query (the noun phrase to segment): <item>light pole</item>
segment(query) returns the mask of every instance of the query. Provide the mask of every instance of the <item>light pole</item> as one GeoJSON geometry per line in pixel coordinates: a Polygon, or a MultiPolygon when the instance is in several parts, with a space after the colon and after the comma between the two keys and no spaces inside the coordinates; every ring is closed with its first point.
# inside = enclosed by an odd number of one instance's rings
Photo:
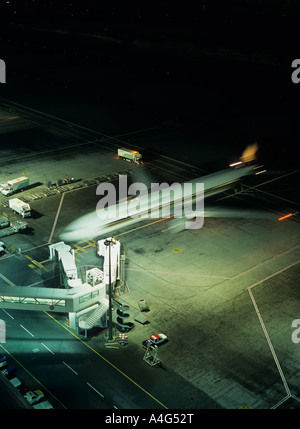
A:
{"type": "Polygon", "coordinates": [[[112,291],[111,272],[111,244],[114,243],[115,243],[115,239],[112,237],[110,237],[106,239],[104,243],[105,246],[109,246],[109,289],[108,293],[109,297],[108,296],[109,302],[109,336],[108,340],[111,341],[112,341],[113,337],[112,336],[112,291]]]}

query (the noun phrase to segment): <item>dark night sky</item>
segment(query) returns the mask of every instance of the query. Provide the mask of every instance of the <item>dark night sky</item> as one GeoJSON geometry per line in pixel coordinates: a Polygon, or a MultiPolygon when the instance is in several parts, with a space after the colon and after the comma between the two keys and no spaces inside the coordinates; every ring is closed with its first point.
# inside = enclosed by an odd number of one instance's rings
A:
{"type": "MultiPolygon", "coordinates": [[[[71,0],[9,0],[0,4],[0,57],[7,61],[10,80],[14,78],[19,82],[26,76],[35,87],[39,81],[57,88],[66,84],[71,87],[73,81],[76,92],[80,88],[74,77],[83,76],[84,70],[88,79],[80,83],[82,92],[88,95],[87,86],[91,71],[108,72],[108,78],[116,81],[115,99],[126,100],[121,94],[128,82],[158,82],[162,85],[167,81],[172,83],[193,82],[197,85],[221,89],[227,104],[231,99],[234,108],[242,107],[250,112],[256,110],[278,109],[296,114],[294,107],[300,89],[291,82],[291,61],[300,56],[298,45],[297,20],[300,5],[298,0],[203,0],[182,2],[170,1],[144,1],[138,2],[86,0],[80,2],[71,0]]],[[[91,84],[91,96],[97,93],[97,86],[102,82],[98,79],[91,84]]],[[[99,90],[105,96],[103,84],[99,90]]],[[[112,98],[108,93],[107,100],[112,98]]]]}

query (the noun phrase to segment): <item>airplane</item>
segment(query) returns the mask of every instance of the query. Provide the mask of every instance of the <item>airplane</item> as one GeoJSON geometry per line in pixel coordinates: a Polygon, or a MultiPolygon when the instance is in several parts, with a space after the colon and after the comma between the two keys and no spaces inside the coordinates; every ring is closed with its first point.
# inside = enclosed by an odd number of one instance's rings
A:
{"type": "MultiPolygon", "coordinates": [[[[129,196],[105,207],[100,208],[77,219],[67,226],[65,230],[60,234],[60,240],[67,242],[79,242],[94,238],[111,235],[117,230],[137,223],[145,219],[168,218],[180,217],[179,211],[182,207],[183,203],[187,202],[188,209],[180,213],[189,219],[198,218],[198,227],[203,226],[204,210],[204,198],[219,193],[233,186],[243,177],[254,173],[256,166],[254,162],[257,146],[254,146],[254,154],[251,158],[249,155],[249,147],[243,152],[248,154],[246,160],[241,155],[239,163],[233,163],[229,168],[189,181],[184,184],[178,184],[177,190],[182,190],[186,185],[188,189],[188,193],[179,192],[174,194],[174,199],[170,201],[170,194],[165,193],[166,199],[162,195],[164,190],[159,189],[152,192],[139,193],[139,195],[129,196]],[[193,204],[196,209],[192,209],[191,203],[193,204]]],[[[195,229],[190,221],[188,229],[195,229]]],[[[108,185],[108,190],[113,186],[110,182],[108,185]]]]}

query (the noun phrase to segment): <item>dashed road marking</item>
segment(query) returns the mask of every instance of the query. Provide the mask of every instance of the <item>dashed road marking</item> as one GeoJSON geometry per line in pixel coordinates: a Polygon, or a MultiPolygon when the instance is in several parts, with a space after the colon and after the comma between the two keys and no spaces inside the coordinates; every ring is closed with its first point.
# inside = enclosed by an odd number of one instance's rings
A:
{"type": "Polygon", "coordinates": [[[2,311],[6,313],[10,318],[14,319],[15,318],[6,311],[7,310],[2,309],[2,311]]]}
{"type": "Polygon", "coordinates": [[[127,375],[120,369],[89,345],[82,340],[76,335],[71,331],[63,325],[50,314],[48,312],[44,311],[44,313],[48,315],[51,319],[67,331],[74,337],[78,340],[86,347],[93,352],[98,356],[104,361],[121,374],[128,380],[132,383],[151,398],[159,404],[164,408],[167,409],[167,407],[147,391],[136,382],[127,375]]]}
{"type": "Polygon", "coordinates": [[[88,382],[86,384],[90,387],[98,394],[103,398],[104,398],[104,395],[100,392],[93,386],[88,382]]]}
{"type": "Polygon", "coordinates": [[[47,349],[51,354],[55,354],[52,350],[47,347],[44,343],[41,343],[41,345],[47,349]]]}
{"type": "Polygon", "coordinates": [[[20,327],[21,327],[29,334],[33,337],[35,336],[27,329],[22,325],[20,323],[20,327]]]}
{"type": "MultiPolygon", "coordinates": [[[[52,392],[47,389],[47,387],[42,384],[26,367],[14,356],[0,343],[0,346],[6,353],[7,354],[12,357],[12,359],[26,371],[42,388],[44,390],[48,392],[64,409],[68,409],[67,408],[52,392]]],[[[37,351],[39,350],[37,349],[33,349],[37,351]]]]}
{"type": "Polygon", "coordinates": [[[61,362],[74,373],[77,375],[79,374],[76,372],[76,371],[63,361],[61,362]]]}

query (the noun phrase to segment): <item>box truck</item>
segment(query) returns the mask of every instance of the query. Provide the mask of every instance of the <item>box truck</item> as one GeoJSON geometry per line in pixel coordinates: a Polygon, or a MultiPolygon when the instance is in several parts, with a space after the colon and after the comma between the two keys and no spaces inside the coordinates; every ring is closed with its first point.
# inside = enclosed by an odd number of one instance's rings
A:
{"type": "Polygon", "coordinates": [[[125,160],[129,162],[133,162],[137,164],[139,164],[142,158],[142,155],[137,151],[128,149],[120,148],[118,150],[118,155],[120,159],[125,160]]]}
{"type": "Polygon", "coordinates": [[[6,181],[8,182],[0,186],[0,191],[3,195],[8,196],[18,191],[24,190],[29,184],[29,178],[24,176],[16,179],[6,181]]]}
{"type": "Polygon", "coordinates": [[[30,205],[17,198],[14,198],[9,200],[9,205],[10,209],[17,213],[24,218],[30,216],[31,214],[31,209],[30,205]]]}

